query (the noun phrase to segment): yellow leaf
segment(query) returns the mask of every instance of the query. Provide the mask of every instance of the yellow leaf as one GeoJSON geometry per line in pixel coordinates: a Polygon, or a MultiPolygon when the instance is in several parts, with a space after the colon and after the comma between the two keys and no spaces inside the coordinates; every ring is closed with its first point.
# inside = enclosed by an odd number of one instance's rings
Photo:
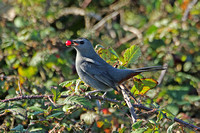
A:
{"type": "Polygon", "coordinates": [[[18,69],[18,71],[19,75],[24,77],[31,78],[33,76],[37,73],[37,68],[35,67],[29,66],[31,67],[25,68],[24,69],[21,65],[18,69]]]}
{"type": "Polygon", "coordinates": [[[149,89],[150,91],[150,87],[146,86],[144,86],[142,90],[142,91],[139,92],[140,95],[144,95],[149,89]]]}
{"type": "Polygon", "coordinates": [[[102,121],[97,121],[97,127],[100,128],[104,125],[104,122],[102,121]]]}

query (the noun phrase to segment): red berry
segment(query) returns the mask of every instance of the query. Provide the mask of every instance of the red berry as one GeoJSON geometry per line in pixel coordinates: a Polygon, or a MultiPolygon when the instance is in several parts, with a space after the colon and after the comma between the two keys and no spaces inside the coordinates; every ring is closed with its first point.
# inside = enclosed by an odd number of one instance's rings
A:
{"type": "Polygon", "coordinates": [[[71,45],[71,41],[69,40],[66,41],[66,46],[70,46],[71,45]]]}

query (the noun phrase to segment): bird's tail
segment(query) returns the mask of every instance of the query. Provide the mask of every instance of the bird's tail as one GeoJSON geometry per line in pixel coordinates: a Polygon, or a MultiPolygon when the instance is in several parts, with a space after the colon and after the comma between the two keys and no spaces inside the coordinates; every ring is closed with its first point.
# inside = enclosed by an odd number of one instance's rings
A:
{"type": "Polygon", "coordinates": [[[165,66],[152,66],[150,67],[146,67],[134,69],[133,70],[137,73],[145,72],[154,71],[162,70],[166,70],[168,68],[165,66]]]}

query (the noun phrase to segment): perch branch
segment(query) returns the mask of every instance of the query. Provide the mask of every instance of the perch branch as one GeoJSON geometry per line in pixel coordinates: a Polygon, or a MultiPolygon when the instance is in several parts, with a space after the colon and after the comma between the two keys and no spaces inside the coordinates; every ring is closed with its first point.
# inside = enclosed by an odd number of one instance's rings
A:
{"type": "Polygon", "coordinates": [[[125,89],[124,85],[120,84],[122,85],[119,86],[122,92],[124,99],[127,104],[127,105],[129,108],[131,115],[131,117],[134,124],[137,120],[134,107],[133,106],[127,93],[125,89]]]}

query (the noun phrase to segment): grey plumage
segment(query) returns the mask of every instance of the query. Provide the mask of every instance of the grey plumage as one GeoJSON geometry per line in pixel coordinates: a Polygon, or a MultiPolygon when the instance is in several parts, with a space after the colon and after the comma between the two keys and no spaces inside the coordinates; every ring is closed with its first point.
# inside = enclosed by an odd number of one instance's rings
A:
{"type": "Polygon", "coordinates": [[[165,68],[161,66],[157,66],[147,67],[135,69],[118,69],[113,67],[101,58],[95,51],[90,41],[84,38],[79,38],[81,39],[71,40],[70,44],[75,48],[77,52],[76,59],[76,69],[79,76],[85,83],[94,88],[101,91],[108,91],[113,89],[117,90],[116,87],[122,82],[142,72],[164,70],[165,68]]]}

